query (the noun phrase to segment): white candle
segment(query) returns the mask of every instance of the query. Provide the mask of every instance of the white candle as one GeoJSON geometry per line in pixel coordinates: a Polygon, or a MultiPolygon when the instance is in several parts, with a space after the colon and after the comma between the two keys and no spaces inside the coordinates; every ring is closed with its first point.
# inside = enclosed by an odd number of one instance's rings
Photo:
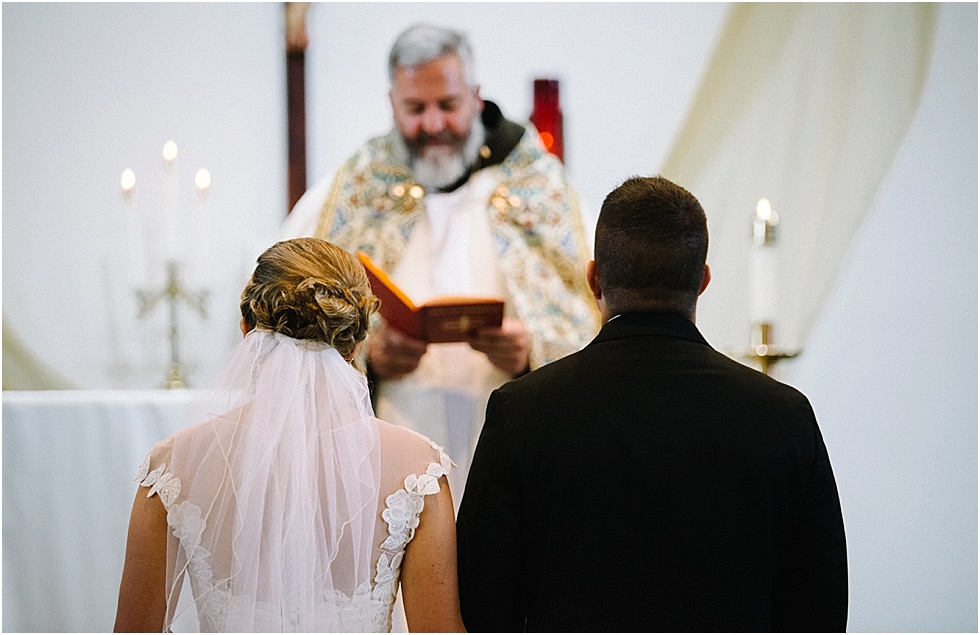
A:
{"type": "Polygon", "coordinates": [[[751,312],[753,324],[765,323],[772,324],[776,321],[778,300],[778,260],[775,246],[778,215],[772,210],[768,199],[761,199],[758,203],[753,221],[753,247],[751,268],[752,284],[752,297],[751,312]]]}
{"type": "Polygon", "coordinates": [[[135,192],[136,179],[134,171],[130,168],[126,168],[122,174],[120,182],[125,203],[124,212],[129,248],[130,262],[135,286],[140,290],[146,286],[146,269],[143,254],[142,242],[143,236],[140,217],[135,192]]]}
{"type": "Polygon", "coordinates": [[[195,183],[198,203],[197,226],[197,276],[200,289],[205,290],[210,285],[210,236],[211,224],[209,204],[209,190],[211,183],[211,176],[207,169],[201,168],[196,172],[195,183]]]}
{"type": "Polygon", "coordinates": [[[179,201],[177,185],[178,176],[177,167],[177,157],[178,151],[176,143],[171,140],[164,145],[163,156],[165,164],[164,203],[164,212],[166,228],[165,237],[166,242],[165,257],[169,260],[176,260],[178,255],[179,216],[179,201]]]}

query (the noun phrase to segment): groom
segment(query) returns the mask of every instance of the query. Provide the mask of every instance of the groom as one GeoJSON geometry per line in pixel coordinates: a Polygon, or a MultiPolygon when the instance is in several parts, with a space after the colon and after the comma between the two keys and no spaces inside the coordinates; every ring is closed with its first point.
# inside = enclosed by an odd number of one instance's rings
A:
{"type": "Polygon", "coordinates": [[[695,326],[696,301],[711,280],[706,258],[708,240],[705,214],[695,196],[668,180],[657,178],[631,178],[605,198],[596,228],[595,257],[586,275],[605,322],[600,334],[584,349],[507,384],[493,393],[458,515],[459,584],[464,622],[471,631],[844,631],[847,613],[847,571],[844,529],[837,490],[827,451],[806,396],[711,349],[695,326]]]}

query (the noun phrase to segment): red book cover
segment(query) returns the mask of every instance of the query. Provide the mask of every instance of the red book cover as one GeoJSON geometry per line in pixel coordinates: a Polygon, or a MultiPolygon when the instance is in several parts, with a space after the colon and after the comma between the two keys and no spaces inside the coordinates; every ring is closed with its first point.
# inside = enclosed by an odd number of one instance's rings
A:
{"type": "Polygon", "coordinates": [[[442,297],[436,298],[417,306],[391,279],[388,274],[378,267],[365,252],[359,251],[356,256],[365,267],[373,292],[381,301],[380,313],[387,322],[409,336],[431,343],[456,342],[464,341],[471,332],[483,327],[499,327],[502,323],[505,302],[497,298],[475,297],[442,297]]]}

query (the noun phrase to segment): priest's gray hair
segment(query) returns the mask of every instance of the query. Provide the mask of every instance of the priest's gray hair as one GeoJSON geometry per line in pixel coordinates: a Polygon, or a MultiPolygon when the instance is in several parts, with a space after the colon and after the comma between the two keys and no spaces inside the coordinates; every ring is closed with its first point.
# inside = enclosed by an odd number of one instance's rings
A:
{"type": "Polygon", "coordinates": [[[466,84],[471,87],[475,86],[475,73],[472,49],[467,38],[463,33],[449,29],[426,24],[417,24],[403,31],[395,41],[389,55],[389,77],[393,86],[397,68],[425,64],[443,55],[452,54],[458,56],[461,60],[466,84]]]}

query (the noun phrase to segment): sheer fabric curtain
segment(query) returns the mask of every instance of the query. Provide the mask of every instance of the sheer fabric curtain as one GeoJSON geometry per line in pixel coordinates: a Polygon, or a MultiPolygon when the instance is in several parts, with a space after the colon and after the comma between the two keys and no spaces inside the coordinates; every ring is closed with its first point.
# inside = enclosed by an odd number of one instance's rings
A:
{"type": "Polygon", "coordinates": [[[778,316],[774,330],[777,345],[802,345],[821,310],[852,237],[867,212],[917,110],[930,60],[939,8],[931,4],[815,3],[787,4],[733,4],[688,115],[660,173],[691,190],[706,208],[711,238],[708,257],[714,280],[699,304],[698,324],[714,346],[727,350],[748,345],[750,329],[751,221],[758,199],[767,197],[780,217],[778,249],[778,316]]]}

